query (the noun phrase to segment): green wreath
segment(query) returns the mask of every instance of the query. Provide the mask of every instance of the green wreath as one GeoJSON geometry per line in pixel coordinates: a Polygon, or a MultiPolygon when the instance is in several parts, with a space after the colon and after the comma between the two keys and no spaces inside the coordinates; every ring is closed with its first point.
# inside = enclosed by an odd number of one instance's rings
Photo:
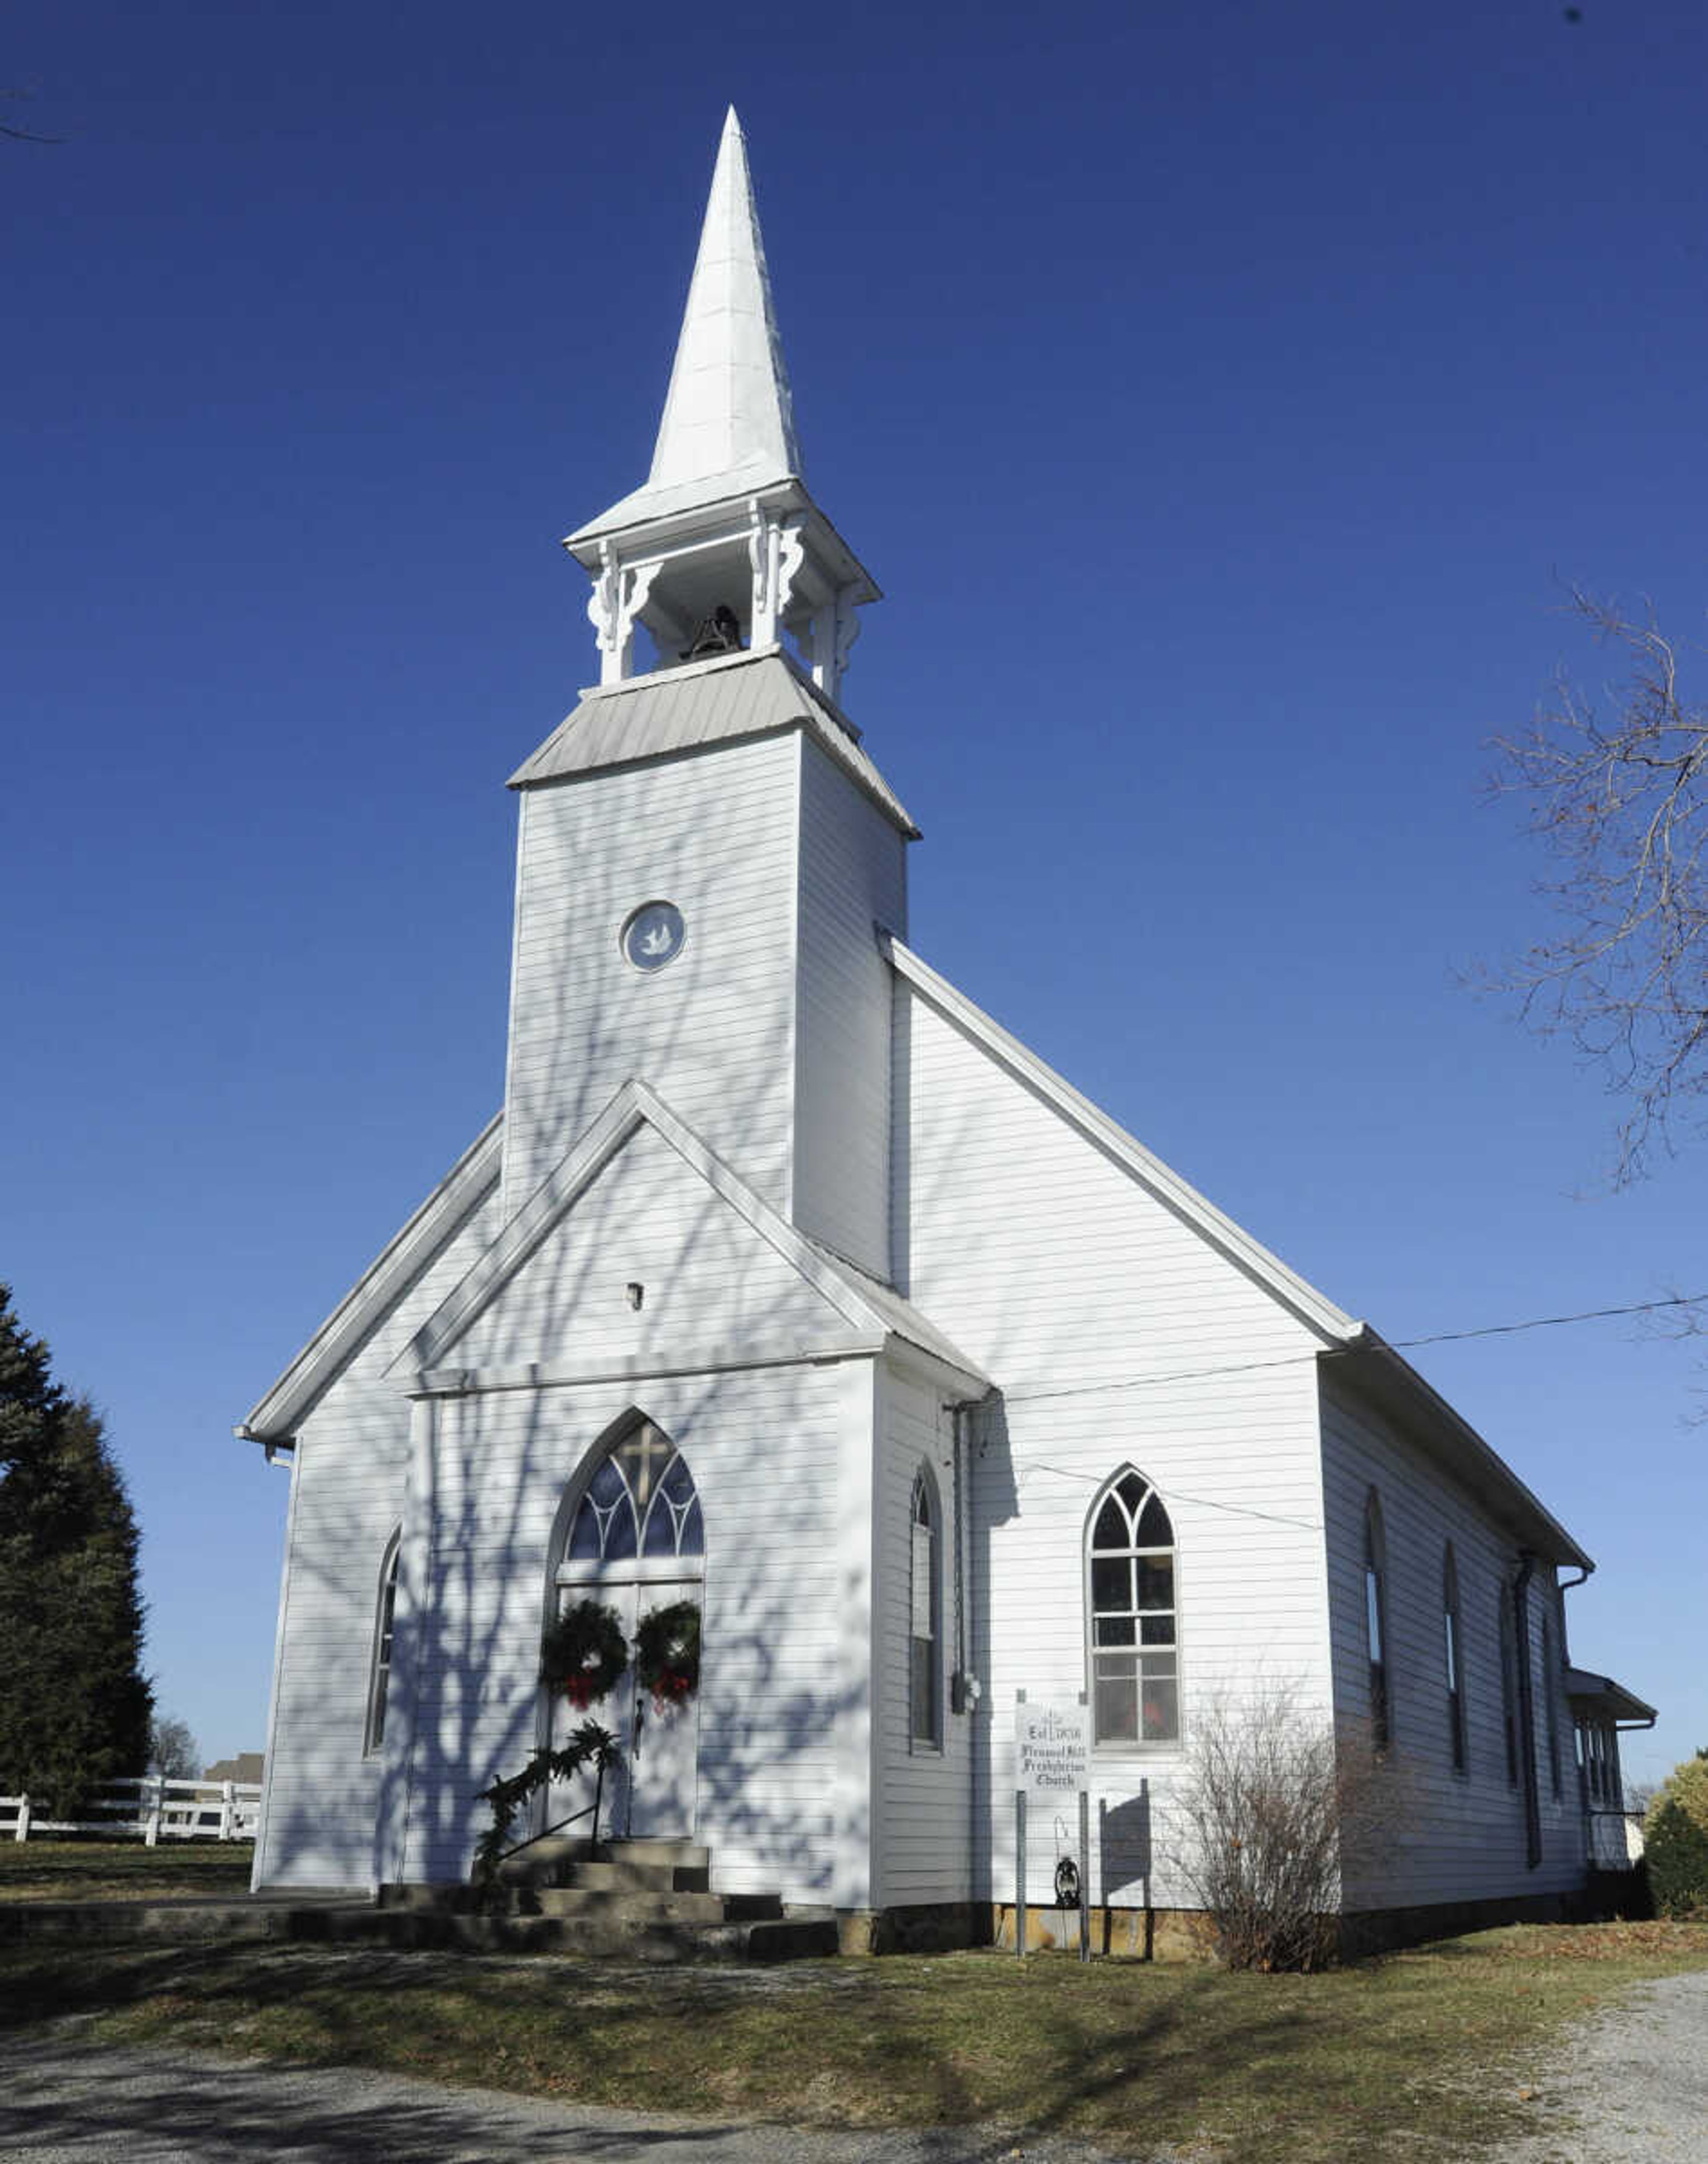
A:
{"type": "Polygon", "coordinates": [[[697,1692],[700,1679],[701,1614],[696,1602],[682,1600],[651,1611],[641,1618],[636,1628],[634,1657],[637,1676],[659,1710],[681,1704],[697,1692]]]}
{"type": "Polygon", "coordinates": [[[629,1653],[618,1616],[612,1608],[586,1599],[565,1611],[546,1628],[541,1641],[540,1678],[546,1687],[582,1710],[608,1695],[628,1668],[629,1653]]]}

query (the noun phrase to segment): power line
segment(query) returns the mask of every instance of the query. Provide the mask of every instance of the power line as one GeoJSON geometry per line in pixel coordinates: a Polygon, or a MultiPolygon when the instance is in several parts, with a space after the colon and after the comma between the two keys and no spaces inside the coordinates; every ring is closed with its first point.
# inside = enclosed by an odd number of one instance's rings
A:
{"type": "MultiPolygon", "coordinates": [[[[1263,1371],[1353,1354],[1366,1348],[1359,1344],[1322,1347],[1256,1361],[1217,1363],[1205,1367],[1035,1389],[1003,1390],[1004,1404],[1039,1401],[1263,1371]]],[[[1443,1344],[1708,1305],[1708,1294],[1674,1296],[1648,1301],[1422,1335],[1409,1339],[1384,1341],[1392,1350],[1403,1351],[1443,1344]]]]}

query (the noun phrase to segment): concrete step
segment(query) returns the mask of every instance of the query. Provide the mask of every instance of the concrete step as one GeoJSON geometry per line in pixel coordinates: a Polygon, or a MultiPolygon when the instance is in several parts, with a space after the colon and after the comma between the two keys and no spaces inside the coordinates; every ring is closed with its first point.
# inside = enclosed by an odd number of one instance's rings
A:
{"type": "Polygon", "coordinates": [[[427,1910],[361,1911],[292,1912],[292,1936],[337,1943],[382,1945],[402,1948],[555,1953],[591,1959],[612,1958],[659,1963],[828,1957],[838,1951],[834,1920],[778,1918],[718,1923],[629,1915],[610,1910],[563,1915],[490,1916],[427,1910]]]}
{"type": "Polygon", "coordinates": [[[604,1920],[718,1924],[727,1920],[722,1899],[707,1892],[681,1893],[558,1887],[528,1889],[516,1895],[518,1912],[563,1918],[582,1917],[604,1920]]]}
{"type": "Polygon", "coordinates": [[[570,1866],[564,1883],[588,1890],[638,1890],[701,1894],[709,1889],[709,1867],[692,1867],[637,1860],[619,1853],[605,1861],[577,1862],[570,1866]]]}
{"type": "Polygon", "coordinates": [[[579,1887],[518,1889],[513,1896],[512,1914],[624,1920],[695,1923],[754,1922],[780,1920],[784,1914],[780,1899],[774,1894],[718,1895],[705,1891],[670,1891],[588,1888],[579,1887]]]}
{"type": "Polygon", "coordinates": [[[700,1870],[709,1867],[710,1851],[707,1846],[685,1840],[649,1837],[635,1837],[626,1839],[611,1839],[602,1845],[601,1853],[613,1860],[625,1860],[639,1863],[668,1864],[673,1867],[700,1870]]]}
{"type": "Polygon", "coordinates": [[[392,1888],[392,1892],[443,1897],[375,1907],[363,1896],[322,1896],[302,1903],[266,1898],[222,1901],[0,1904],[0,1941],[24,1940],[69,1941],[260,1940],[477,1951],[535,1951],[657,1962],[770,1961],[833,1956],[838,1951],[838,1927],[831,1915],[785,1915],[773,1896],[660,1896],[673,1904],[711,1903],[719,1919],[639,1914],[607,1899],[607,1905],[565,1915],[491,1915],[451,1904],[469,1898],[467,1888],[392,1888]]]}
{"type": "Polygon", "coordinates": [[[584,1862],[608,1856],[608,1844],[595,1845],[584,1837],[548,1836],[532,1842],[501,1862],[497,1872],[501,1881],[515,1883],[554,1884],[560,1882],[565,1872],[584,1862]]]}

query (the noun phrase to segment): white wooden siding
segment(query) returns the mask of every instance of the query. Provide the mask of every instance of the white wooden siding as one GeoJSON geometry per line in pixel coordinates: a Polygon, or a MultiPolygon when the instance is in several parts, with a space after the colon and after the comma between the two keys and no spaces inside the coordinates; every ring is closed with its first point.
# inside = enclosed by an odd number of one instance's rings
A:
{"type": "MultiPolygon", "coordinates": [[[[1183,1731],[1212,1700],[1283,1688],[1326,1716],[1330,1691],[1313,1337],[1280,1304],[927,1001],[904,992],[898,1033],[898,1209],[907,1212],[910,1296],[995,1379],[1005,1397],[972,1461],[975,1671],[982,1678],[978,1872],[990,1895],[1009,1899],[1012,1883],[1012,1713],[1015,1694],[1071,1697],[1085,1688],[1083,1556],[1087,1511],[1101,1482],[1129,1462],[1162,1490],[1178,1540],[1183,1731]]],[[[1164,1867],[1179,1749],[1100,1752],[1096,1800],[1118,1815],[1106,1867],[1094,1869],[1093,1890],[1112,1899],[1141,1899],[1148,1862],[1153,1899],[1181,1898],[1164,1867]]],[[[1055,1857],[1053,1826],[1030,1847],[1033,1899],[1047,1898],[1055,1857]]]]}
{"type": "Polygon", "coordinates": [[[1583,1833],[1559,1657],[1558,1597],[1551,1569],[1540,1565],[1531,1584],[1531,1662],[1535,1686],[1536,1750],[1543,1849],[1542,1865],[1527,1870],[1523,1789],[1507,1782],[1499,1627],[1500,1603],[1518,1564],[1518,1544],[1469,1493],[1448,1480],[1413,1441],[1335,1380],[1331,1363],[1324,1371],[1322,1416],[1329,1582],[1337,1712],[1353,1726],[1369,1718],[1369,1668],[1364,1573],[1365,1506],[1373,1487],[1380,1504],[1385,1544],[1386,1653],[1395,1813],[1376,1867],[1348,1882],[1349,1907],[1390,1907],[1551,1893],[1582,1880],[1583,1833]],[[1446,1685],[1443,1587],[1443,1547],[1453,1541],[1458,1575],[1467,1750],[1465,1772],[1453,1771],[1446,1685]],[[1560,1735],[1560,1796],[1553,1795],[1548,1759],[1541,1620],[1546,1605],[1554,1610],[1555,1700],[1560,1735]]]}
{"type": "Polygon", "coordinates": [[[519,1206],[629,1075],[645,1079],[777,1209],[789,1208],[799,736],[723,744],[710,752],[522,791],[507,1081],[504,1184],[507,1216],[519,1206]],[[636,906],[660,896],[674,901],[686,917],[686,938],[680,956],[653,976],[634,971],[618,949],[621,926],[636,906]]]}
{"type": "Polygon", "coordinates": [[[375,1883],[375,1815],[381,1772],[380,1758],[363,1757],[379,1573],[389,1539],[403,1516],[410,1409],[399,1385],[383,1378],[393,1359],[497,1232],[498,1222],[496,1190],[388,1313],[299,1431],[292,1475],[293,1492],[281,1595],[281,1626],[255,1884],[370,1886],[375,1883]]]}
{"type": "Polygon", "coordinates": [[[534,1746],[539,1704],[537,1664],[551,1528],[565,1488],[601,1436],[631,1407],[644,1410],[686,1455],[702,1499],[706,1539],[698,1837],[710,1845],[718,1891],[781,1891],[789,1899],[859,1905],[869,1883],[866,1782],[851,1792],[844,1742],[866,1721],[868,1630],[859,1628],[859,1661],[845,1658],[845,1615],[864,1616],[872,1422],[872,1362],[656,1379],[644,1385],[481,1394],[440,1404],[426,1637],[412,1658],[410,1815],[400,1875],[441,1881],[465,1875],[474,1841],[489,1821],[477,1791],[523,1762],[534,1746]],[[862,1537],[849,1542],[849,1506],[862,1537]]]}
{"type": "Polygon", "coordinates": [[[846,1327],[823,1298],[692,1169],[653,1127],[643,1123],[484,1313],[452,1344],[447,1357],[459,1368],[483,1369],[538,1361],[559,1366],[670,1355],[722,1342],[810,1341],[846,1327]],[[643,1288],[640,1309],[630,1306],[626,1289],[632,1282],[643,1288]]]}
{"type": "Polygon", "coordinates": [[[876,923],[906,936],[906,844],[894,826],[814,743],[802,741],[798,968],[793,1221],[881,1279],[891,1273],[889,1209],[891,972],[877,945],[876,923]]]}
{"type": "Polygon", "coordinates": [[[874,1670],[879,1739],[875,1906],[956,1902],[973,1898],[972,1718],[949,1710],[949,1689],[956,1641],[954,1421],[941,1392],[891,1366],[880,1379],[882,1454],[875,1502],[877,1515],[874,1670]],[[922,1464],[931,1467],[939,1512],[935,1547],[940,1627],[938,1651],[940,1749],[914,1745],[911,1736],[912,1502],[915,1479],[922,1464]]]}

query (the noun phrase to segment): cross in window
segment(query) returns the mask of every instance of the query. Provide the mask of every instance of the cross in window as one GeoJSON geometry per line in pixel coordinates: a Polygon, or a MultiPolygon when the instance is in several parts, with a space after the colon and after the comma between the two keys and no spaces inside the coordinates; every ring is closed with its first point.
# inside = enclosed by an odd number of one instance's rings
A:
{"type": "Polygon", "coordinates": [[[674,1452],[672,1447],[649,1423],[639,1428],[623,1447],[624,1466],[639,1514],[644,1515],[652,1489],[655,1472],[663,1472],[674,1452]]]}

